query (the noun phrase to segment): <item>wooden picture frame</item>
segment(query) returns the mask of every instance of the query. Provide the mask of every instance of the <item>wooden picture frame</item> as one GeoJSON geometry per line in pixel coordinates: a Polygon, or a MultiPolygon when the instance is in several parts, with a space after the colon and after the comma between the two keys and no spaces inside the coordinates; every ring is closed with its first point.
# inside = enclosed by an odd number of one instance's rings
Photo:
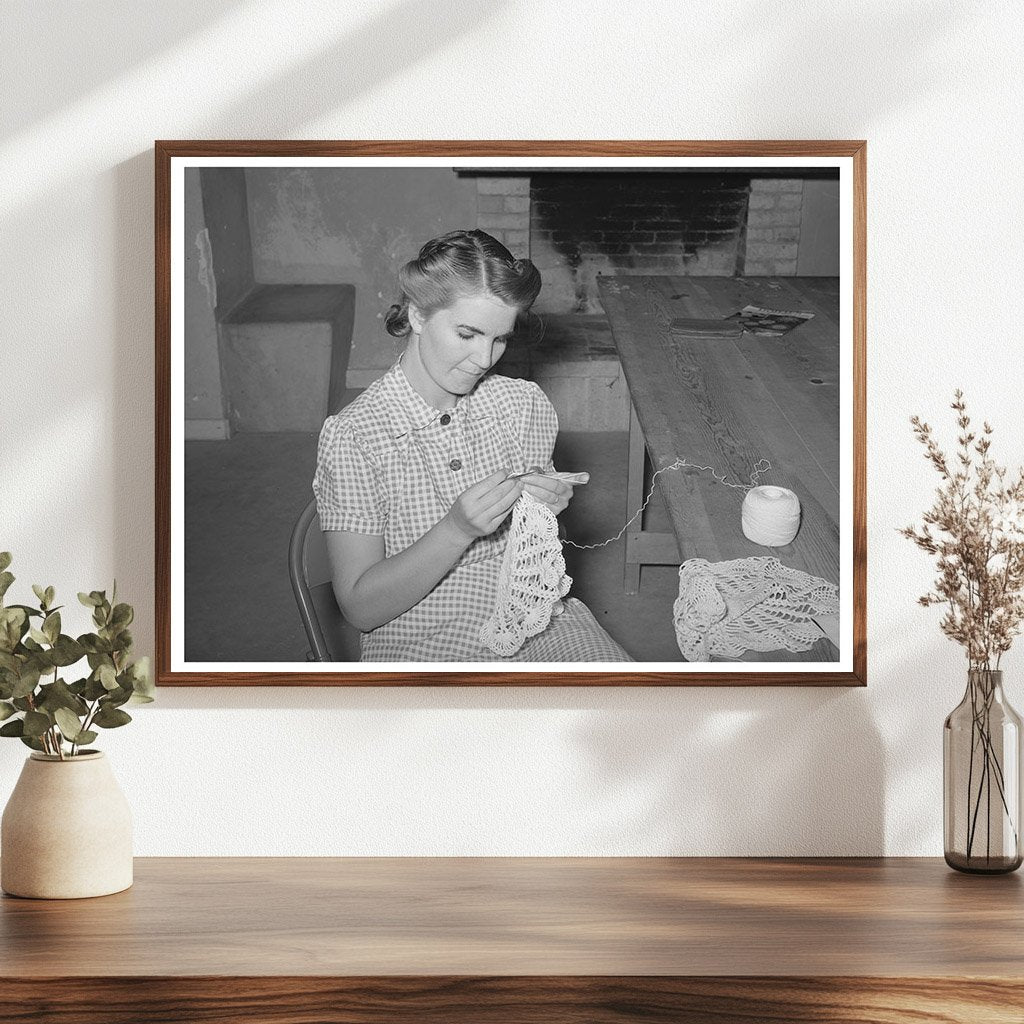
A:
{"type": "MultiPolygon", "coordinates": [[[[862,141],[486,141],[159,141],[155,143],[156,497],[156,659],[158,685],[611,685],[866,685],[865,319],[866,287],[866,144],[862,141]],[[383,365],[337,367],[339,323],[365,321],[351,352],[373,353],[367,341],[394,297],[380,282],[431,236],[423,228],[366,220],[362,239],[381,243],[355,273],[357,286],[338,280],[337,266],[358,260],[309,181],[379,181],[375,202],[398,217],[410,190],[392,193],[398,168],[411,182],[458,181],[429,192],[435,233],[470,224],[453,223],[475,188],[477,225],[503,239],[516,256],[527,255],[522,233],[558,195],[598,196],[590,190],[683,179],[745,194],[744,205],[712,196],[701,232],[661,238],[637,219],[625,257],[586,255],[579,246],[549,273],[559,287],[595,286],[587,308],[604,308],[616,350],[587,351],[582,361],[617,358],[626,374],[586,386],[624,394],[631,435],[629,509],[654,492],[663,498],[674,534],[645,529],[643,516],[609,548],[621,547],[626,592],[643,565],[663,566],[695,558],[775,557],[792,568],[834,565],[840,597],[832,647],[822,640],[813,656],[750,652],[741,660],[538,663],[374,663],[243,657],[190,641],[202,625],[212,638],[253,583],[249,554],[236,554],[237,580],[215,576],[206,593],[194,581],[210,569],[202,529],[188,524],[190,502],[204,488],[186,480],[186,450],[211,455],[228,449],[208,443],[259,417],[265,381],[236,383],[225,398],[224,367],[237,356],[235,335],[260,346],[266,305],[300,292],[320,311],[295,313],[295,334],[328,361],[319,375],[328,412],[341,394],[367,386],[383,365]],[[800,492],[806,540],[775,548],[754,545],[740,534],[740,492],[760,444],[774,457],[774,482],[800,492]],[[679,342],[685,318],[722,319],[741,309],[739,295],[776,310],[805,309],[817,318],[776,339],[679,342]],[[695,384],[689,370],[713,362],[717,379],[736,382],[716,392],[710,371],[695,384]],[[283,212],[274,197],[289,189],[291,207],[283,212]],[[735,222],[719,223],[726,207],[739,209],[735,222]],[[250,251],[230,232],[234,217],[250,251]],[[671,391],[667,366],[685,385],[671,391]],[[672,452],[687,463],[667,473],[672,452]],[[325,291],[301,292],[306,279],[325,291]],[[792,429],[793,445],[775,442],[792,429]]],[[[206,515],[259,518],[251,488],[243,501],[215,494],[206,515]]],[[[254,617],[233,628],[236,651],[274,633],[254,617]]],[[[239,371],[307,365],[260,349],[239,371]]],[[[298,600],[311,651],[316,652],[317,611],[298,600]]],[[[556,407],[570,409],[573,384],[550,387],[556,407]]],[[[565,253],[565,232],[548,231],[546,243],[565,253]]],[[[272,619],[295,629],[295,604],[272,619]]],[[[595,417],[604,395],[575,403],[595,417]]],[[[285,550],[279,551],[282,580],[289,570],[285,550]]],[[[627,523],[625,503],[613,521],[627,523]]]]}

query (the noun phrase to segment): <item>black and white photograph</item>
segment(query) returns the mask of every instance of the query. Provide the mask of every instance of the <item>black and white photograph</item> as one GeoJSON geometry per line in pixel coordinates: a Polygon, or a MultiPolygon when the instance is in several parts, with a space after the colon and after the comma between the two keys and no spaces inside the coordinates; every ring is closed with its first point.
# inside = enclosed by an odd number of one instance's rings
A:
{"type": "Polygon", "coordinates": [[[695,143],[673,155],[582,155],[516,151],[419,156],[413,143],[377,153],[282,151],[217,152],[215,143],[161,143],[166,161],[166,256],[158,233],[158,432],[158,543],[163,545],[161,674],[167,682],[201,672],[207,680],[393,683],[436,680],[540,682],[863,683],[863,641],[856,643],[855,617],[865,555],[858,534],[858,382],[855,277],[854,156],[838,142],[809,155],[697,153],[695,143]]]}

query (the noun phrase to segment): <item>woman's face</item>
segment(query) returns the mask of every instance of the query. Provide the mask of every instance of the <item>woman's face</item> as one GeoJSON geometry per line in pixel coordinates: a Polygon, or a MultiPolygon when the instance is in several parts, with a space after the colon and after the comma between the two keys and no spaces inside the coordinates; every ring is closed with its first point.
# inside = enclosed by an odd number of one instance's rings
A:
{"type": "Polygon", "coordinates": [[[469,393],[504,352],[516,321],[517,309],[490,295],[459,297],[451,306],[436,311],[424,320],[418,310],[410,305],[409,318],[413,331],[402,365],[413,386],[435,408],[450,408],[459,396],[469,393]]]}

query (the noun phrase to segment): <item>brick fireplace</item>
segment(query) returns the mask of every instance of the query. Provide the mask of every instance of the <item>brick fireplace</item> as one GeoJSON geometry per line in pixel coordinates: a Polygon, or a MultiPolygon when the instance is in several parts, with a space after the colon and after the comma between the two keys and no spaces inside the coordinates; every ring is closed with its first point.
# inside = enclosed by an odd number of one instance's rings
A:
{"type": "Polygon", "coordinates": [[[625,429],[628,419],[628,398],[595,283],[599,274],[666,274],[698,276],[792,275],[827,271],[800,268],[799,260],[806,182],[814,182],[808,196],[828,180],[818,173],[798,178],[790,167],[784,171],[704,171],[669,169],[645,172],[526,168],[514,171],[474,171],[477,188],[477,226],[503,241],[515,256],[532,259],[542,274],[544,287],[534,309],[545,318],[544,344],[504,369],[536,378],[554,402],[564,429],[625,429]]]}
{"type": "Polygon", "coordinates": [[[561,313],[600,313],[595,280],[598,274],[635,273],[729,276],[738,275],[796,275],[805,179],[791,175],[678,171],[632,172],[546,171],[529,173],[477,175],[477,226],[501,239],[515,255],[533,259],[546,281],[537,310],[561,313]]]}

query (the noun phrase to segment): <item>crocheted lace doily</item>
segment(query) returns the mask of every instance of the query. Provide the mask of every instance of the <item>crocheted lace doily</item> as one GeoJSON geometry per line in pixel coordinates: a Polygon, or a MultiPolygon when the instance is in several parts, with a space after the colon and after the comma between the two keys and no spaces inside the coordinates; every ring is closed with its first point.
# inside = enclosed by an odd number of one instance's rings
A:
{"type": "Polygon", "coordinates": [[[688,661],[707,661],[713,655],[737,657],[748,651],[786,650],[795,652],[808,650],[823,634],[813,617],[837,614],[839,609],[838,587],[828,581],[782,565],[778,559],[770,557],[754,557],[714,563],[701,559],[690,559],[681,565],[679,571],[679,594],[673,606],[675,629],[679,649],[688,661]]]}
{"type": "MultiPolygon", "coordinates": [[[[508,540],[500,570],[495,607],[481,629],[479,636],[481,642],[496,654],[507,657],[519,651],[526,639],[543,631],[548,625],[553,615],[560,611],[559,599],[567,594],[572,581],[566,573],[556,516],[549,507],[525,492],[517,499],[513,508],[508,540]]],[[[585,482],[581,475],[550,473],[546,475],[576,483],[585,482]]]]}

